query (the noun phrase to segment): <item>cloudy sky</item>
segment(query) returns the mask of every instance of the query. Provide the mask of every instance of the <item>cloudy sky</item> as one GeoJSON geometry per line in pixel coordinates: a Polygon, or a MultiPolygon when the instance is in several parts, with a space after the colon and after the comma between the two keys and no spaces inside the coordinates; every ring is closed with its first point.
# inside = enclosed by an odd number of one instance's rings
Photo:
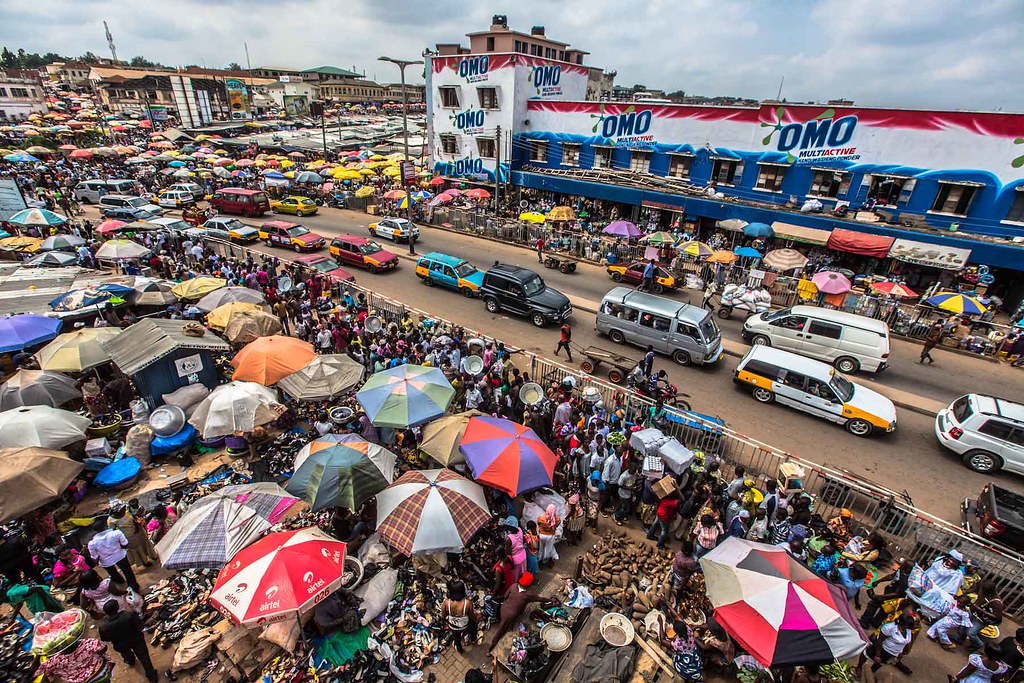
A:
{"type": "Polygon", "coordinates": [[[784,97],[793,100],[853,99],[861,105],[1024,111],[1020,66],[1024,61],[1024,3],[1016,0],[650,0],[638,4],[609,0],[520,0],[502,5],[456,0],[197,0],[35,0],[31,2],[0,1],[0,46],[78,55],[88,51],[109,57],[101,21],[108,20],[121,59],[139,55],[171,65],[194,63],[211,67],[245,61],[243,42],[248,42],[252,65],[356,67],[383,81],[396,80],[394,70],[375,62],[378,55],[417,58],[425,46],[458,40],[468,31],[485,30],[493,13],[508,13],[511,28],[527,32],[532,24],[545,24],[549,36],[591,51],[590,63],[618,71],[617,83],[709,95],[731,95],[762,99],[774,97],[785,75],[784,97]]]}

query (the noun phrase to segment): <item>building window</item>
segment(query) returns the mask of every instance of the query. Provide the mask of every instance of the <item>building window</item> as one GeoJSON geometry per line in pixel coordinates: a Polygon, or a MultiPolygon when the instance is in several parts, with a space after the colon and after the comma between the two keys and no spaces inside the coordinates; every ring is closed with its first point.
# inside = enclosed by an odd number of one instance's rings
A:
{"type": "Polygon", "coordinates": [[[583,55],[581,54],[577,54],[576,57],[576,63],[582,65],[583,63],[583,55]]]}
{"type": "Polygon", "coordinates": [[[458,154],[458,137],[453,134],[440,134],[442,153],[448,155],[454,155],[458,154]]]}
{"type": "Polygon", "coordinates": [[[458,89],[452,86],[441,86],[439,90],[442,106],[444,108],[457,108],[460,106],[458,89]]]}
{"type": "Polygon", "coordinates": [[[822,169],[824,170],[815,170],[810,189],[808,194],[817,197],[838,198],[841,194],[845,194],[849,187],[850,180],[848,174],[842,172],[822,169]]]}
{"type": "Polygon", "coordinates": [[[523,41],[515,40],[514,51],[522,54],[527,54],[529,50],[528,44],[523,41]]]}
{"type": "Polygon", "coordinates": [[[939,183],[939,192],[932,203],[932,210],[941,213],[950,213],[966,217],[968,208],[978,189],[976,185],[958,185],[954,183],[939,183]]]}
{"type": "Polygon", "coordinates": [[[496,155],[496,144],[494,138],[477,138],[478,150],[479,156],[485,158],[494,158],[496,155]]]}
{"type": "Polygon", "coordinates": [[[564,50],[560,50],[558,59],[561,61],[566,61],[566,54],[564,50]]]}
{"type": "Polygon", "coordinates": [[[743,165],[741,161],[729,159],[715,159],[710,182],[721,185],[733,185],[742,175],[742,171],[743,165]]]}
{"type": "Polygon", "coordinates": [[[7,93],[5,88],[0,88],[0,97],[7,97],[7,93]]]}
{"type": "Polygon", "coordinates": [[[530,44],[530,54],[534,56],[538,56],[538,57],[542,56],[542,46],[535,44],[530,44]]]}
{"type": "Polygon", "coordinates": [[[908,200],[914,187],[914,181],[910,178],[905,178],[901,176],[884,175],[871,176],[871,185],[868,191],[868,199],[873,199],[878,203],[884,206],[896,206],[905,195],[908,200]]]}
{"type": "Polygon", "coordinates": [[[680,155],[674,154],[670,156],[669,176],[680,178],[688,178],[690,174],[690,170],[693,159],[693,155],[680,155]]]}
{"type": "Polygon", "coordinates": [[[650,163],[652,155],[651,151],[637,150],[630,151],[630,163],[629,170],[636,173],[649,173],[650,163]]]}
{"type": "Polygon", "coordinates": [[[784,166],[760,164],[755,189],[777,192],[781,191],[782,182],[788,167],[784,166]]]}
{"type": "Polygon", "coordinates": [[[1016,188],[1014,200],[1004,220],[1010,222],[1015,222],[1024,223],[1024,186],[1016,188]]]}
{"type": "Polygon", "coordinates": [[[499,109],[497,88],[493,87],[481,87],[477,89],[480,107],[483,109],[499,109]]]}
{"type": "Polygon", "coordinates": [[[593,168],[611,168],[612,152],[612,148],[608,147],[594,147],[594,159],[593,168]]]}
{"type": "Polygon", "coordinates": [[[548,144],[546,141],[534,140],[529,141],[530,157],[530,161],[545,163],[547,160],[548,144]]]}
{"type": "Polygon", "coordinates": [[[562,166],[579,166],[580,144],[568,143],[562,143],[562,166]]]}
{"type": "Polygon", "coordinates": [[[495,37],[487,37],[486,42],[486,50],[489,52],[493,52],[495,49],[495,37]]]}
{"type": "Polygon", "coordinates": [[[12,97],[21,97],[28,98],[28,91],[26,88],[12,87],[10,90],[12,97]]]}

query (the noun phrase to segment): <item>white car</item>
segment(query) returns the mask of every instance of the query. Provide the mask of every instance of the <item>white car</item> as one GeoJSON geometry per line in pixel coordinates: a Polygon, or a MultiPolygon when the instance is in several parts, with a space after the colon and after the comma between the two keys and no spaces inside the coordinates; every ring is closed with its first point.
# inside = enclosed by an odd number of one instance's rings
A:
{"type": "Polygon", "coordinates": [[[936,437],[942,445],[960,456],[967,467],[977,472],[988,474],[1001,470],[1024,475],[1024,405],[999,398],[980,394],[968,394],[955,400],[945,409],[937,413],[935,423],[936,437]]]}
{"type": "Polygon", "coordinates": [[[197,200],[204,198],[206,193],[202,186],[196,183],[186,183],[176,183],[167,188],[170,191],[177,191],[186,192],[192,195],[197,200]]]}
{"type": "Polygon", "coordinates": [[[418,226],[403,218],[386,218],[367,226],[371,235],[389,239],[396,242],[409,240],[410,229],[416,240],[420,238],[420,231],[418,226]]]}
{"type": "Polygon", "coordinates": [[[168,190],[163,192],[156,198],[156,202],[159,206],[167,208],[181,208],[197,200],[190,192],[178,190],[168,190]]]}
{"type": "Polygon", "coordinates": [[[201,227],[216,234],[222,233],[226,233],[228,239],[235,242],[242,243],[254,242],[260,237],[257,229],[251,226],[245,224],[236,218],[232,217],[221,216],[211,218],[204,222],[201,227]]]}
{"type": "Polygon", "coordinates": [[[160,230],[175,233],[182,233],[186,230],[193,227],[181,218],[154,218],[145,222],[160,226],[160,230]]]}

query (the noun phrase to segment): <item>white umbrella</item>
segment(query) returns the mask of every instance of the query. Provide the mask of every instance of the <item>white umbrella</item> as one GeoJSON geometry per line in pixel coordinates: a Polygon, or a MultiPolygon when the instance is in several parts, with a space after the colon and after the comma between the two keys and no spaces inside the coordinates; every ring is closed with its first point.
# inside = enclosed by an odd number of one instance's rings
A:
{"type": "Polygon", "coordinates": [[[0,410],[7,410],[28,405],[44,405],[56,407],[81,396],[81,392],[71,378],[58,372],[21,369],[0,386],[0,410]]]}
{"type": "Polygon", "coordinates": [[[58,449],[86,438],[86,429],[92,424],[89,418],[71,412],[42,405],[17,408],[0,413],[0,448],[17,448],[35,446],[51,449],[58,449]]]}
{"type": "Polygon", "coordinates": [[[747,221],[739,219],[726,219],[724,220],[720,220],[716,222],[716,227],[732,231],[740,231],[748,224],[747,221]]]}
{"type": "Polygon", "coordinates": [[[148,255],[152,252],[142,245],[130,240],[109,240],[101,245],[94,255],[98,259],[107,259],[111,260],[120,259],[131,259],[140,258],[148,255]]]}
{"type": "Polygon", "coordinates": [[[277,402],[276,391],[252,382],[235,381],[219,386],[198,405],[189,422],[198,429],[204,439],[213,439],[237,433],[250,432],[257,426],[273,421],[280,415],[281,405],[277,402]]]}
{"type": "Polygon", "coordinates": [[[238,286],[228,286],[216,290],[202,297],[196,304],[200,310],[208,313],[223,305],[230,303],[250,303],[259,305],[265,303],[265,297],[260,291],[246,287],[238,286]]]}
{"type": "Polygon", "coordinates": [[[122,332],[121,328],[102,327],[100,328],[82,328],[60,335],[36,353],[36,357],[42,369],[69,372],[81,372],[110,361],[111,357],[102,344],[112,339],[122,332]]]}
{"type": "Polygon", "coordinates": [[[340,354],[318,355],[308,365],[278,381],[277,385],[295,399],[308,401],[323,400],[334,396],[356,385],[363,379],[364,367],[346,355],[340,354]]]}
{"type": "Polygon", "coordinates": [[[782,248],[773,250],[767,253],[762,262],[764,265],[783,271],[806,267],[808,259],[797,250],[789,248],[782,248]]]}

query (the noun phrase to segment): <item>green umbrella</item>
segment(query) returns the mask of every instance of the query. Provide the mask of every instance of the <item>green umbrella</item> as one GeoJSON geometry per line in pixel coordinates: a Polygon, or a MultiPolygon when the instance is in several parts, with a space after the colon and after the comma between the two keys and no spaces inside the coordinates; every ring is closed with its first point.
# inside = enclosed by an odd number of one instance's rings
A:
{"type": "Polygon", "coordinates": [[[287,492],[299,497],[309,503],[313,511],[336,506],[356,511],[368,500],[388,486],[394,479],[394,468],[398,458],[395,454],[354,434],[327,434],[305,445],[296,455],[293,474],[285,488],[287,492]]]}
{"type": "Polygon", "coordinates": [[[454,390],[444,374],[437,368],[414,365],[402,365],[373,374],[357,394],[356,398],[374,425],[399,428],[420,425],[443,415],[454,396],[454,390]]]}

